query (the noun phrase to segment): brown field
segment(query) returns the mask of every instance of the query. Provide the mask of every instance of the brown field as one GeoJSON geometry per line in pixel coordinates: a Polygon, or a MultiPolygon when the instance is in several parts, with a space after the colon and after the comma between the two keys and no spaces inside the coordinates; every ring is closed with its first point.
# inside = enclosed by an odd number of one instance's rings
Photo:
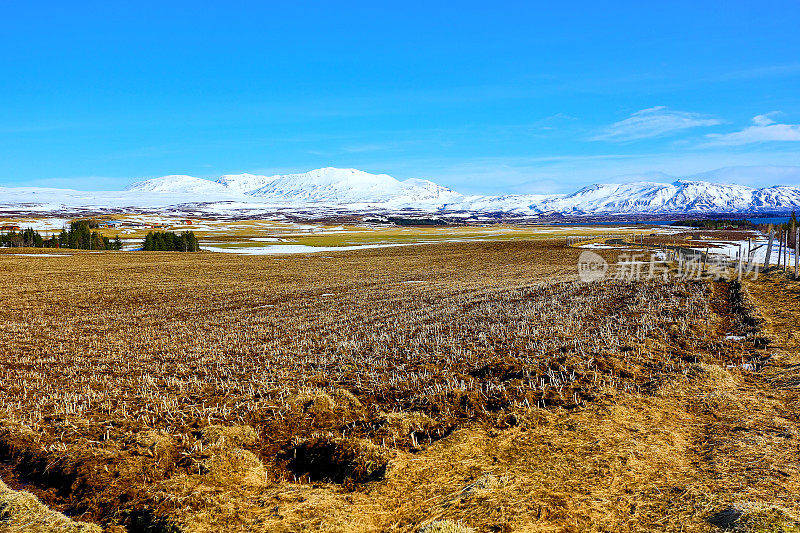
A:
{"type": "Polygon", "coordinates": [[[438,531],[800,531],[800,464],[796,317],[800,316],[800,285],[775,274],[744,285],[699,280],[578,282],[575,267],[579,251],[552,240],[427,245],[286,257],[159,253],[73,253],[68,257],[23,257],[0,253],[0,476],[0,531],[214,532],[219,531],[433,532],[438,531]]]}

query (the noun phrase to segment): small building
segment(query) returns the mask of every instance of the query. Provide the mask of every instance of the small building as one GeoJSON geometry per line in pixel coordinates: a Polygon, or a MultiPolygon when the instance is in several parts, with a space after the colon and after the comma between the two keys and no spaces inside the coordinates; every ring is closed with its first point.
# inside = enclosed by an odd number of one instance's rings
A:
{"type": "Polygon", "coordinates": [[[98,227],[101,228],[118,228],[122,226],[124,222],[117,220],[109,220],[107,221],[102,221],[98,223],[98,227]]]}
{"type": "Polygon", "coordinates": [[[192,220],[186,219],[181,222],[185,225],[191,225],[193,224],[192,220]]]}
{"type": "Polygon", "coordinates": [[[10,225],[4,225],[0,226],[0,231],[5,233],[6,232],[20,232],[21,230],[20,226],[16,225],[12,225],[8,224],[10,225]]]}

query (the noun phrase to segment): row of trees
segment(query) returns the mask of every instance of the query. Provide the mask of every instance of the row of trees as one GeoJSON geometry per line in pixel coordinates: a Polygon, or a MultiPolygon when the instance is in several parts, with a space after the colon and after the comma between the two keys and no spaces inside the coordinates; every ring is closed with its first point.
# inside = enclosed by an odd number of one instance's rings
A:
{"type": "MultiPolygon", "coordinates": [[[[0,234],[0,247],[66,248],[71,249],[102,250],[122,250],[122,243],[118,236],[113,240],[92,229],[98,227],[96,222],[91,220],[77,220],[70,223],[69,227],[63,229],[59,235],[45,238],[37,231],[31,228],[0,234]]],[[[146,251],[170,251],[193,252],[199,251],[199,242],[194,233],[190,231],[181,233],[156,231],[147,233],[142,247],[146,251]]]]}
{"type": "Polygon", "coordinates": [[[0,247],[63,248],[97,250],[121,250],[122,244],[118,236],[112,240],[89,228],[98,227],[89,220],[78,220],[70,223],[69,228],[64,228],[59,235],[45,238],[37,231],[31,228],[20,231],[13,231],[0,235],[0,247]]]}
{"type": "Polygon", "coordinates": [[[13,231],[0,235],[0,247],[55,247],[57,242],[56,238],[45,239],[36,231],[31,228],[29,228],[19,232],[13,231]]]}
{"type": "Polygon", "coordinates": [[[77,220],[70,223],[69,229],[65,228],[58,237],[59,246],[64,248],[98,250],[121,250],[122,244],[118,236],[113,241],[107,237],[96,231],[91,230],[97,227],[97,222],[90,220],[77,220]]]}
{"type": "Polygon", "coordinates": [[[143,243],[143,249],[146,251],[170,251],[193,252],[199,251],[199,243],[194,233],[190,231],[180,233],[155,231],[147,234],[143,243]]]}
{"type": "Polygon", "coordinates": [[[751,222],[747,220],[741,219],[701,219],[697,220],[687,220],[677,221],[672,224],[674,226],[681,226],[705,229],[754,229],[755,225],[751,222]]]}
{"type": "MultiPolygon", "coordinates": [[[[98,222],[88,219],[86,220],[77,220],[70,223],[69,229],[63,230],[58,239],[61,247],[80,249],[107,250],[119,250],[123,247],[118,235],[113,241],[92,229],[98,227],[98,222]]],[[[151,231],[146,236],[143,243],[143,250],[148,251],[187,251],[192,252],[199,251],[199,243],[194,233],[190,231],[179,234],[173,232],[151,231]]]]}

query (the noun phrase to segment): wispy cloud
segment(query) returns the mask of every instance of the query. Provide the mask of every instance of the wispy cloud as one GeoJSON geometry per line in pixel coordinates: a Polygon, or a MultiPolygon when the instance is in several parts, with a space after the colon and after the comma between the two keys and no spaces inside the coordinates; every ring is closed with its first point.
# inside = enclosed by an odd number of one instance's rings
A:
{"type": "Polygon", "coordinates": [[[705,136],[710,140],[705,146],[731,146],[751,144],[774,141],[800,141],[800,124],[786,124],[778,123],[772,118],[781,112],[772,112],[756,116],[752,119],[753,125],[736,132],[724,134],[709,134],[705,136]]]}
{"type": "Polygon", "coordinates": [[[721,123],[719,119],[705,115],[689,112],[672,110],[664,106],[658,106],[637,111],[627,118],[612,124],[589,140],[602,141],[622,142],[663,136],[691,128],[717,125],[721,123]]]}

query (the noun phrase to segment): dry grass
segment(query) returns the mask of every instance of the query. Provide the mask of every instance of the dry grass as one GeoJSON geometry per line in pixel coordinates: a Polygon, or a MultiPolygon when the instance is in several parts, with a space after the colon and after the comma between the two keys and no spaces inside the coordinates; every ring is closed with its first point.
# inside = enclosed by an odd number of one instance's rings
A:
{"type": "Polygon", "coordinates": [[[78,254],[65,258],[0,257],[0,323],[5,334],[0,339],[0,451],[12,481],[26,484],[53,508],[90,517],[110,527],[117,523],[163,531],[418,531],[425,526],[485,531],[713,531],[712,516],[729,508],[738,510],[734,526],[754,530],[759,515],[789,525],[798,511],[792,499],[799,477],[791,457],[797,422],[787,396],[739,369],[743,363],[760,367],[765,352],[755,338],[771,334],[766,319],[757,327],[744,316],[758,312],[759,293],[750,302],[733,286],[688,281],[607,282],[588,285],[575,281],[579,251],[551,241],[436,245],[290,258],[165,254],[78,254]],[[743,341],[725,340],[727,334],[750,335],[743,341]]]}
{"type": "Polygon", "coordinates": [[[100,533],[101,528],[94,524],[81,523],[70,520],[62,514],[52,511],[45,506],[33,495],[27,492],[12,490],[0,480],[0,532],[19,533],[100,533]]]}

